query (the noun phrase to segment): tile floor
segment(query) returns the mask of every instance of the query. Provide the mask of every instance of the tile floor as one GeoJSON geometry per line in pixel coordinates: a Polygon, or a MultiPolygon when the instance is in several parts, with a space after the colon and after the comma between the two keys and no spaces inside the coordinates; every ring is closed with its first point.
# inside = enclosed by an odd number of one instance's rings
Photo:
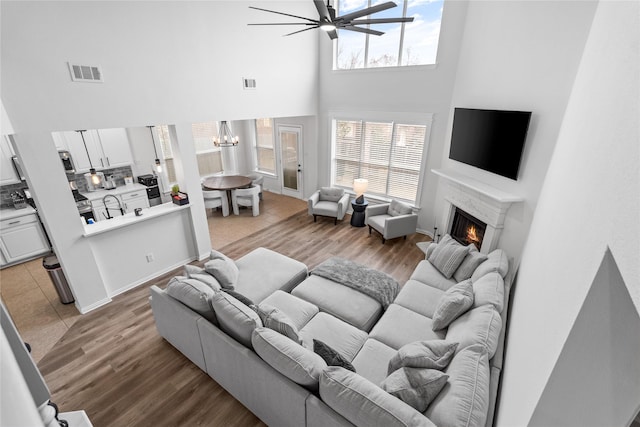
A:
{"type": "MultiPolygon", "coordinates": [[[[38,258],[27,262],[0,270],[0,294],[23,339],[32,346],[32,356],[36,363],[48,352],[81,315],[74,304],[65,305],[61,303],[46,270],[42,266],[42,259],[38,258]]],[[[265,191],[260,206],[260,216],[253,217],[250,209],[241,209],[238,217],[232,214],[225,218],[219,209],[215,211],[207,210],[208,225],[213,249],[221,249],[226,245],[278,222],[306,208],[307,201],[270,193],[265,191]]]]}

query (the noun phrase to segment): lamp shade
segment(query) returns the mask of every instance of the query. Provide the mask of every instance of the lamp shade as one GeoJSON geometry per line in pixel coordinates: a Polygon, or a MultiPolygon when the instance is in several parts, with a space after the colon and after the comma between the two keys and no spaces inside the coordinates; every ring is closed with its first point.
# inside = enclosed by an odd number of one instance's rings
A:
{"type": "Polygon", "coordinates": [[[354,179],[353,188],[354,191],[357,196],[359,196],[365,193],[368,187],[368,181],[367,179],[357,178],[358,179],[354,179]]]}

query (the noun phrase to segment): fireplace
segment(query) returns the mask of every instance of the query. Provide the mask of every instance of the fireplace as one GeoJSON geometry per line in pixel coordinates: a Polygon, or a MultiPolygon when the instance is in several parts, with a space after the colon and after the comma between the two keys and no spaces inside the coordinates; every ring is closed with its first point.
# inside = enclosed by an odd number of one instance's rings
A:
{"type": "Polygon", "coordinates": [[[479,251],[482,246],[482,243],[486,228],[486,224],[459,208],[455,207],[451,228],[449,233],[455,240],[464,245],[474,244],[479,251]]]}

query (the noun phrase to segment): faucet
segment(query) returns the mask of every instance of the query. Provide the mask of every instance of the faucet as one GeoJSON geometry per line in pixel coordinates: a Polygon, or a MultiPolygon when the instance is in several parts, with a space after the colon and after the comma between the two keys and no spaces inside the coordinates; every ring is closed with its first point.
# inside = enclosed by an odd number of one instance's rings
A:
{"type": "Polygon", "coordinates": [[[108,206],[106,202],[106,199],[110,197],[114,198],[117,202],[118,206],[119,211],[120,209],[121,215],[124,215],[124,211],[123,209],[120,201],[115,195],[111,194],[108,194],[102,198],[103,203],[105,207],[107,214],[106,219],[110,219],[113,218],[109,212],[109,210],[108,206]]]}

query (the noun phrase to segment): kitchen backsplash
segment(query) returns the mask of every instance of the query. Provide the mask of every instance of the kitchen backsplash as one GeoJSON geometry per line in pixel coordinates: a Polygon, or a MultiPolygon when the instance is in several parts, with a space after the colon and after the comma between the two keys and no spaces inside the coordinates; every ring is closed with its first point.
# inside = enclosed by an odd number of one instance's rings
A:
{"type": "MultiPolygon", "coordinates": [[[[13,207],[13,203],[10,194],[17,190],[27,189],[28,187],[25,181],[20,183],[0,186],[0,208],[4,208],[13,207]]],[[[124,181],[124,177],[128,176],[132,176],[132,168],[129,166],[102,170],[105,176],[114,175],[117,187],[125,185],[124,181]]],[[[87,184],[83,174],[76,174],[74,178],[76,182],[79,192],[84,193],[88,192],[87,184]]]]}

